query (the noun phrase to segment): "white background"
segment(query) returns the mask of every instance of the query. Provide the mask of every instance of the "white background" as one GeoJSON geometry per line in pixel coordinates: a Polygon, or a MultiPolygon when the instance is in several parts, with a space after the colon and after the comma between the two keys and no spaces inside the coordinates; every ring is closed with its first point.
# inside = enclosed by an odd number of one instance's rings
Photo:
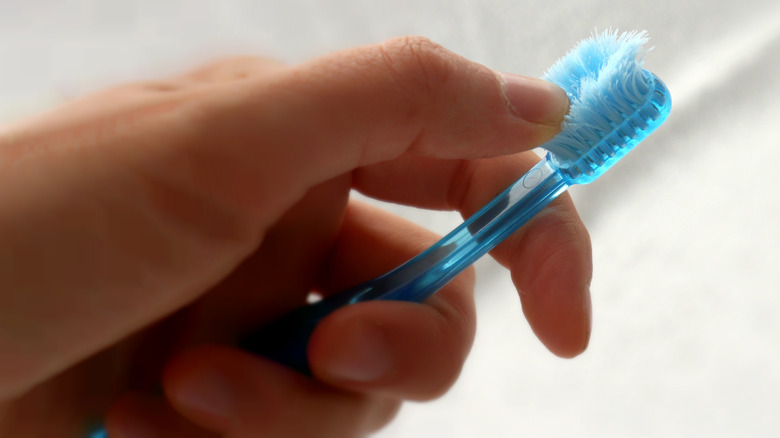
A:
{"type": "MultiPolygon", "coordinates": [[[[396,421],[379,437],[761,437],[780,436],[780,285],[779,229],[780,203],[773,184],[780,165],[780,3],[769,0],[686,0],[668,1],[574,0],[545,1],[501,0],[254,0],[191,1],[135,0],[0,0],[0,122],[11,120],[104,85],[170,72],[220,54],[259,53],[294,62],[333,50],[407,34],[422,34],[465,56],[499,70],[538,75],[594,28],[647,29],[656,48],[646,58],[646,66],[663,78],[673,94],[674,108],[667,124],[597,182],[574,190],[575,200],[593,238],[595,266],[593,285],[594,327],[588,352],[568,362],[548,354],[527,329],[508,274],[489,259],[478,262],[478,307],[480,322],[475,348],[461,378],[449,395],[429,404],[407,404],[396,421]]],[[[455,215],[389,207],[444,234],[460,220],[455,215]]]]}

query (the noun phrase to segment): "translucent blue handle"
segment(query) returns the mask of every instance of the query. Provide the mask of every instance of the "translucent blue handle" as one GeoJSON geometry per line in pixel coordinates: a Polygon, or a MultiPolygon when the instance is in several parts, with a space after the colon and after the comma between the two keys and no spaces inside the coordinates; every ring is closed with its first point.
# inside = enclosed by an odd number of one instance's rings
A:
{"type": "Polygon", "coordinates": [[[478,212],[427,250],[386,274],[315,303],[298,309],[246,337],[241,344],[242,348],[284,364],[305,374],[310,374],[306,351],[309,339],[318,322],[332,312],[346,305],[373,300],[393,300],[422,302],[442,287],[524,224],[570,186],[557,168],[546,159],[539,163],[478,212]]]}

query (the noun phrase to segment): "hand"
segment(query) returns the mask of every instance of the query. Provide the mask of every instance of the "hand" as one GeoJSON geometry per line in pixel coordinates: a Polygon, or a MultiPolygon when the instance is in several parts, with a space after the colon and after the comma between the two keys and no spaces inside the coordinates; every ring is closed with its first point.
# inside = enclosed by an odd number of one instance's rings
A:
{"type": "MultiPolygon", "coordinates": [[[[84,419],[106,416],[110,437],[362,436],[389,422],[403,399],[426,400],[442,394],[457,377],[474,337],[473,271],[467,270],[425,303],[373,302],[342,308],[323,321],[314,334],[308,352],[316,380],[230,347],[241,335],[305,303],[310,290],[327,295],[385,272],[431,245],[438,237],[382,210],[347,199],[352,188],[372,197],[427,208],[459,210],[467,217],[532,166],[536,155],[527,151],[555,135],[568,103],[562,91],[540,80],[498,74],[420,38],[403,38],[332,54],[295,67],[257,58],[230,59],[167,80],[132,84],[80,99],[39,117],[0,129],[0,434],[4,436],[80,437],[84,419]]],[[[589,238],[566,194],[491,253],[510,270],[532,329],[554,354],[571,358],[586,349],[590,330],[589,284],[591,273],[589,238]]]]}

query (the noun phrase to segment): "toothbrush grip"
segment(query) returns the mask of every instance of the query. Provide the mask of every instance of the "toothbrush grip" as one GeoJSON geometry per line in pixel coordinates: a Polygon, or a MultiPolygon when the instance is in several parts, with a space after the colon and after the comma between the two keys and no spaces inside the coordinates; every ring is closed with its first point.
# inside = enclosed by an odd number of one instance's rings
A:
{"type": "Polygon", "coordinates": [[[524,224],[570,186],[555,165],[544,159],[465,222],[424,252],[386,274],[310,305],[299,308],[243,338],[239,345],[243,349],[286,365],[306,375],[312,374],[307,359],[307,348],[310,337],[319,322],[332,312],[347,305],[370,300],[393,300],[422,302],[524,224]]]}

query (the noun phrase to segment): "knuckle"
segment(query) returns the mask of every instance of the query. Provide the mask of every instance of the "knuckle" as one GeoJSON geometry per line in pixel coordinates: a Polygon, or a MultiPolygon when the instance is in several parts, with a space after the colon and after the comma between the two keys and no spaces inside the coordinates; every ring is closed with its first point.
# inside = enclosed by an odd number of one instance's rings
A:
{"type": "Polygon", "coordinates": [[[544,214],[537,216],[530,228],[525,231],[513,252],[513,259],[510,263],[514,266],[524,266],[523,273],[515,278],[520,281],[520,289],[531,293],[554,272],[564,266],[568,269],[570,279],[582,274],[581,268],[586,266],[591,251],[588,233],[582,222],[573,210],[557,201],[548,206],[548,211],[544,214]]]}
{"type": "Polygon", "coordinates": [[[436,43],[424,37],[414,36],[407,36],[388,40],[378,46],[379,51],[386,68],[401,81],[415,85],[423,85],[429,92],[437,84],[446,82],[451,72],[452,54],[436,43]]]}
{"type": "Polygon", "coordinates": [[[561,199],[556,201],[550,206],[551,214],[547,226],[549,227],[548,231],[551,235],[556,236],[558,241],[565,247],[572,246],[584,246],[589,250],[590,241],[587,229],[574,208],[573,204],[569,202],[565,202],[561,199]]]}

